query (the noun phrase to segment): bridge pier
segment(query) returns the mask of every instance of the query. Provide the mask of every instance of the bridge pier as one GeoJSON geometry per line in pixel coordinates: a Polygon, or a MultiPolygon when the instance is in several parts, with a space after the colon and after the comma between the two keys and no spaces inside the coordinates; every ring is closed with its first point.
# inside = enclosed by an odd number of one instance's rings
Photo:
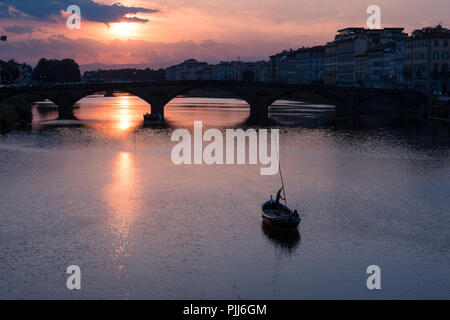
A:
{"type": "Polygon", "coordinates": [[[250,104],[250,115],[247,121],[248,124],[264,124],[269,122],[269,118],[268,113],[269,105],[260,103],[256,103],[258,104],[250,104]]]}
{"type": "Polygon", "coordinates": [[[58,108],[58,119],[61,120],[71,120],[76,119],[74,115],[74,110],[73,105],[68,106],[70,105],[63,106],[65,105],[59,105],[58,108]]]}
{"type": "Polygon", "coordinates": [[[250,113],[249,122],[257,124],[273,123],[273,119],[268,118],[268,108],[275,101],[294,94],[305,101],[336,105],[336,114],[345,116],[374,115],[390,115],[394,109],[395,113],[402,112],[405,117],[409,117],[411,113],[426,114],[427,108],[427,102],[430,103],[432,96],[425,94],[406,90],[400,90],[365,88],[338,87],[321,85],[303,84],[253,83],[239,81],[189,80],[181,81],[145,82],[127,83],[82,83],[72,84],[14,87],[0,87],[0,99],[6,99],[21,94],[35,95],[41,99],[48,99],[58,105],[59,119],[74,119],[73,105],[78,101],[89,94],[102,91],[108,92],[121,91],[136,95],[151,105],[151,114],[158,114],[164,117],[164,107],[172,98],[196,88],[217,88],[227,91],[244,100],[250,105],[250,113]]]}
{"type": "Polygon", "coordinates": [[[160,116],[163,121],[164,119],[164,110],[165,106],[173,97],[170,95],[164,92],[145,92],[147,93],[142,93],[141,92],[140,97],[150,104],[150,110],[152,115],[156,116],[160,116]]]}
{"type": "Polygon", "coordinates": [[[104,97],[114,97],[114,90],[110,89],[107,89],[105,92],[104,97]]]}
{"type": "Polygon", "coordinates": [[[152,102],[154,103],[151,103],[151,114],[155,116],[159,115],[158,114],[161,116],[162,120],[164,120],[164,108],[165,104],[156,102],[152,102]]]}

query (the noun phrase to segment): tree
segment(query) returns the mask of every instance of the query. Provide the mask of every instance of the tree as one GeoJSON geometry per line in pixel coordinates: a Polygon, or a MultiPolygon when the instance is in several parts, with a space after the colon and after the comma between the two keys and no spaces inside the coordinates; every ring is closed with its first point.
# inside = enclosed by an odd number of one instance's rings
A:
{"type": "Polygon", "coordinates": [[[81,78],[80,70],[78,64],[72,59],[65,59],[61,61],[60,60],[52,59],[48,60],[43,57],[38,63],[34,70],[33,69],[32,79],[39,82],[53,83],[56,82],[79,82],[81,78]]]}
{"type": "Polygon", "coordinates": [[[1,82],[3,84],[11,84],[15,82],[19,79],[21,72],[20,74],[19,64],[17,63],[13,60],[9,60],[8,62],[0,61],[0,66],[1,74],[0,72],[1,82]]]}

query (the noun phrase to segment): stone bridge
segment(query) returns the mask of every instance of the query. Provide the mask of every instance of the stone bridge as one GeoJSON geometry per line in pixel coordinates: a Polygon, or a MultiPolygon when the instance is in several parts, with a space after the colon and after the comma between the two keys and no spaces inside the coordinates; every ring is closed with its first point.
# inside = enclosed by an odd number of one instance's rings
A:
{"type": "Polygon", "coordinates": [[[403,90],[335,87],[320,85],[297,85],[287,84],[205,80],[197,81],[130,82],[116,82],[51,84],[35,86],[7,87],[0,88],[0,100],[23,94],[31,94],[36,101],[48,99],[57,105],[59,110],[59,117],[64,119],[73,118],[73,108],[75,103],[86,96],[99,92],[125,92],[139,97],[148,103],[152,114],[160,113],[164,118],[164,108],[166,104],[179,95],[185,94],[194,89],[207,88],[220,89],[246,101],[250,108],[250,122],[261,123],[268,119],[269,106],[279,99],[294,98],[313,103],[335,105],[338,112],[352,112],[360,110],[367,110],[371,105],[380,110],[409,108],[407,110],[418,109],[427,104],[429,99],[427,95],[415,92],[403,90]]]}

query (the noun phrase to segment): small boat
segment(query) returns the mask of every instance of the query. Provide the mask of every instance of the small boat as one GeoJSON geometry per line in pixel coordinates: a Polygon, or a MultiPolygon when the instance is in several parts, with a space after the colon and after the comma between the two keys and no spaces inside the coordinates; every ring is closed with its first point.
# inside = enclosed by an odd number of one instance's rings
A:
{"type": "Polygon", "coordinates": [[[162,122],[162,115],[160,113],[152,114],[147,113],[143,115],[144,121],[145,122],[162,122]]]}
{"type": "MultiPolygon", "coordinates": [[[[263,204],[261,208],[263,221],[268,223],[273,226],[285,229],[290,229],[297,228],[301,220],[296,210],[292,211],[288,206],[283,177],[281,169],[281,165],[279,160],[279,171],[282,188],[278,191],[276,200],[271,199],[263,204]],[[284,204],[280,203],[280,200],[284,200],[284,204]],[[281,192],[284,192],[282,197],[281,192]]],[[[278,153],[278,146],[277,151],[278,153]]]]}
{"type": "Polygon", "coordinates": [[[263,204],[261,210],[262,214],[262,218],[271,225],[277,227],[285,229],[290,229],[297,228],[301,220],[297,212],[290,210],[285,204],[277,203],[271,199],[263,204]]]}

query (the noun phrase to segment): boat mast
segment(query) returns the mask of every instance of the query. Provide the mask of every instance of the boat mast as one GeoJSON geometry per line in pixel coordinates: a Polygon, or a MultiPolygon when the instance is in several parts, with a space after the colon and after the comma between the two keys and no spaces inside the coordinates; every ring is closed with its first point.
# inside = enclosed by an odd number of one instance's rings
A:
{"type": "Polygon", "coordinates": [[[287,207],[288,205],[287,206],[287,201],[286,194],[284,184],[283,177],[281,169],[281,166],[279,166],[279,171],[282,184],[283,194],[284,200],[287,207]]]}
{"type": "Polygon", "coordinates": [[[285,200],[285,205],[288,206],[287,203],[287,199],[285,190],[283,177],[281,169],[281,163],[279,154],[280,152],[280,146],[279,148],[278,144],[276,139],[276,144],[277,150],[274,151],[277,153],[277,156],[279,164],[279,172],[282,185],[283,194],[284,202],[285,200]]]}

